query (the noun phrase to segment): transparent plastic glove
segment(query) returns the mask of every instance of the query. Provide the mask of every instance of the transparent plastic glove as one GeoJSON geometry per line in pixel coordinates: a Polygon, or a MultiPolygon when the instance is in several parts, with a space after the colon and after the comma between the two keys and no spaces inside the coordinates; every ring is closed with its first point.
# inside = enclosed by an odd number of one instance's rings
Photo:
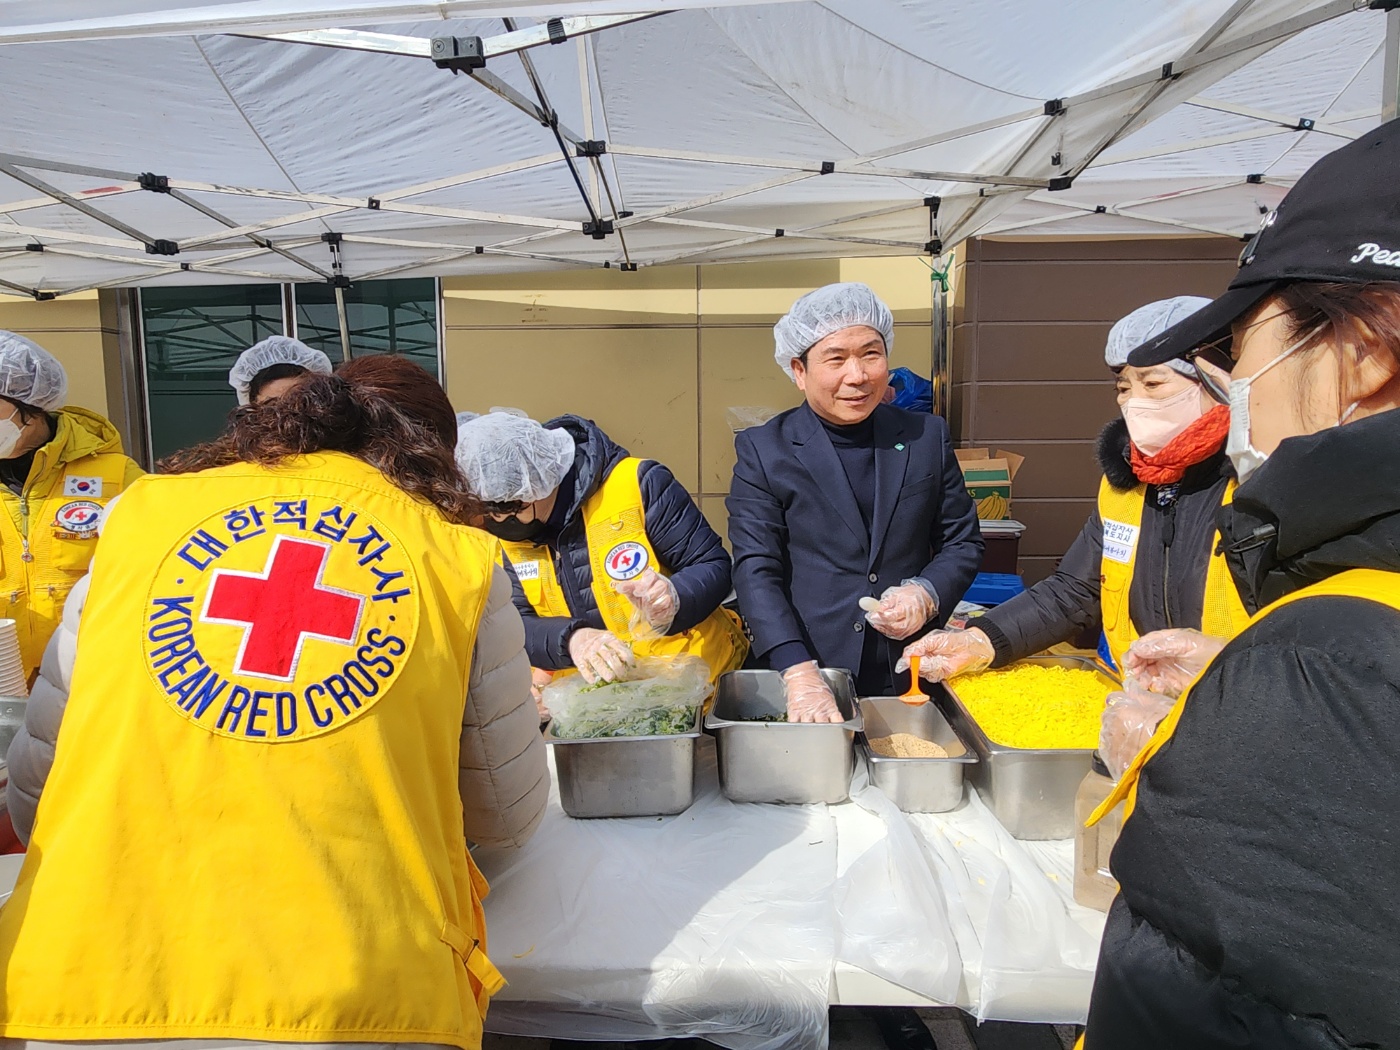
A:
{"type": "Polygon", "coordinates": [[[1226,640],[1189,629],[1166,629],[1147,634],[1132,644],[1124,655],[1124,675],[1136,678],[1145,688],[1172,698],[1178,697],[1225,646],[1226,640]]]}
{"type": "Polygon", "coordinates": [[[614,583],[614,589],[629,599],[635,608],[637,615],[651,631],[633,631],[635,635],[653,634],[658,636],[668,634],[679,608],[679,596],[675,587],[668,578],[649,568],[633,579],[614,583]]]}
{"type": "Polygon", "coordinates": [[[886,589],[875,606],[871,608],[869,599],[861,599],[861,607],[866,610],[866,619],[877,631],[895,640],[902,640],[916,633],[938,613],[937,602],[927,588],[916,582],[906,581],[899,586],[886,589]]]}
{"type": "Polygon", "coordinates": [[[1124,690],[1110,693],[1101,721],[1099,752],[1114,779],[1119,779],[1136,756],[1151,739],[1159,723],[1169,713],[1175,702],[1172,698],[1149,690],[1134,678],[1128,677],[1124,683],[1124,690]]]}
{"type": "Polygon", "coordinates": [[[626,671],[636,665],[636,658],[629,646],[610,632],[585,627],[577,629],[568,639],[568,650],[574,665],[590,684],[615,681],[622,677],[626,671]]]}
{"type": "Polygon", "coordinates": [[[936,684],[959,674],[979,672],[990,667],[995,657],[995,649],[986,634],[974,628],[964,630],[945,629],[931,632],[907,646],[896,666],[896,673],[908,670],[911,656],[920,656],[920,678],[936,684]]]}
{"type": "Polygon", "coordinates": [[[788,722],[827,723],[840,723],[846,721],[837,706],[834,695],[822,677],[815,661],[808,661],[789,668],[782,673],[786,697],[788,722]]]}
{"type": "Polygon", "coordinates": [[[541,724],[550,720],[551,715],[542,698],[542,689],[552,681],[553,675],[550,671],[531,667],[531,693],[537,707],[541,724]]]}

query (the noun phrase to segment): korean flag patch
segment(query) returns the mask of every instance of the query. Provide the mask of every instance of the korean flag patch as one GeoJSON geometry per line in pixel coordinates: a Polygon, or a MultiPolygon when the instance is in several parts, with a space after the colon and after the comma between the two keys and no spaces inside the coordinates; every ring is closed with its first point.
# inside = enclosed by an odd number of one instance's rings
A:
{"type": "Polygon", "coordinates": [[[103,494],[103,479],[99,477],[87,477],[67,475],[64,482],[64,496],[71,497],[101,498],[103,494]]]}

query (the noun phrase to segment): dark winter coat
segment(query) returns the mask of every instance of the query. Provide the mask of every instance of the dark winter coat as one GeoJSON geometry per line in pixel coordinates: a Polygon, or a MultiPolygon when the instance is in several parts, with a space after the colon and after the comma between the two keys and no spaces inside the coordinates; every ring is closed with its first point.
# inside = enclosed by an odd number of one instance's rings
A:
{"type": "MultiPolygon", "coordinates": [[[[541,617],[536,614],[508,563],[514,601],[526,627],[526,651],[533,666],[547,670],[560,670],[574,666],[567,649],[568,637],[579,627],[606,629],[592,589],[593,576],[582,512],[583,505],[629,453],[589,420],[567,414],[544,424],[549,429],[564,429],[576,442],[575,464],[559,489],[564,508],[556,529],[539,540],[550,548],[558,577],[572,615],[568,617],[541,617]]],[[[647,538],[661,564],[669,573],[680,600],[679,610],[671,626],[671,633],[682,633],[698,625],[716,611],[731,591],[731,560],[718,537],[687,492],[664,465],[646,460],[639,470],[647,538]]]]}
{"type": "MultiPolygon", "coordinates": [[[[1139,635],[1170,627],[1201,628],[1206,577],[1216,527],[1216,518],[1231,472],[1223,450],[1191,468],[1177,486],[1147,486],[1133,578],[1129,589],[1130,615],[1139,635]]],[[[1100,595],[1103,525],[1097,506],[1053,574],[973,622],[990,638],[996,651],[995,667],[1000,667],[1070,639],[1101,622],[1100,595]]],[[[1097,452],[1105,478],[1114,489],[1124,492],[1140,485],[1128,460],[1129,438],[1122,418],[1109,422],[1100,435],[1097,452]]]]}
{"type": "MultiPolygon", "coordinates": [[[[1227,645],[1192,689],[1173,737],[1143,768],[1135,806],[1111,858],[1122,891],[1107,924],[1090,1013],[1088,1050],[1219,1050],[1230,1048],[1400,1047],[1400,669],[1400,612],[1363,598],[1320,596],[1297,601],[1264,617],[1227,645]]],[[[1229,566],[1250,611],[1352,567],[1400,573],[1400,489],[1394,465],[1400,442],[1400,409],[1310,436],[1288,439],[1239,490],[1220,518],[1229,566]]]]}

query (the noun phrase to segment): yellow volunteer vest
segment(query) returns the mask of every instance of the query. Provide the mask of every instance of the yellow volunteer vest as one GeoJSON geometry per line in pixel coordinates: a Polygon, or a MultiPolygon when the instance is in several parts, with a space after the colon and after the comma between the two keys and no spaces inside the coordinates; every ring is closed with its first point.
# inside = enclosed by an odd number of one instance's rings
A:
{"type": "Polygon", "coordinates": [[[78,655],[56,758],[38,809],[33,839],[13,897],[0,911],[5,993],[0,1000],[0,1036],[76,1040],[243,1039],[301,1042],[410,1042],[479,1047],[486,1000],[503,983],[484,952],[483,881],[466,852],[458,785],[459,739],[471,658],[498,546],[486,534],[448,524],[358,459],[325,453],[269,470],[243,464],[197,474],[142,479],[128,490],[105,530],[80,628],[78,655]]]}
{"type": "MultiPolygon", "coordinates": [[[[658,561],[647,537],[639,475],[642,459],[628,458],[621,461],[581,507],[593,576],[592,592],[607,629],[629,644],[638,656],[670,656],[688,654],[700,657],[709,666],[712,682],[725,673],[741,667],[749,647],[737,615],[721,607],[689,631],[653,639],[635,639],[629,627],[634,607],[610,583],[634,578],[650,567],[667,577],[672,573],[658,561]]],[[[558,578],[552,548],[523,542],[502,542],[502,546],[532,607],[540,617],[574,616],[558,578]]]]}
{"type": "MultiPolygon", "coordinates": [[[[1247,622],[1250,626],[1286,605],[1312,597],[1329,596],[1355,597],[1375,602],[1400,611],[1400,573],[1366,569],[1354,569],[1343,572],[1317,584],[1304,588],[1285,597],[1262,610],[1247,622]]],[[[1124,820],[1133,813],[1141,769],[1173,735],[1191,692],[1188,687],[1159,725],[1152,738],[1129,766],[1113,792],[1091,817],[1088,823],[1093,824],[1125,798],[1124,820]]]]}
{"type": "MultiPolygon", "coordinates": [[[[1141,486],[1125,491],[1114,490],[1105,477],[1099,486],[1098,507],[1103,526],[1103,553],[1101,561],[1101,604],[1103,627],[1115,665],[1121,667],[1124,653],[1139,636],[1130,614],[1130,595],[1147,487],[1141,486]]],[[[1202,633],[1231,639],[1244,628],[1249,618],[1230,575],[1224,556],[1214,552],[1220,543],[1218,531],[1213,536],[1204,593],[1202,633]]],[[[1236,485],[1232,480],[1226,488],[1221,504],[1229,505],[1236,485]]]]}
{"type": "Polygon", "coordinates": [[[69,408],[54,414],[57,421],[54,439],[37,451],[21,496],[0,486],[0,499],[8,513],[0,513],[0,617],[15,619],[26,676],[30,678],[41,662],[44,649],[61,619],[64,603],[75,584],[87,572],[97,541],[97,526],[102,510],[142,471],[121,452],[115,429],[106,420],[83,409],[69,408]]]}

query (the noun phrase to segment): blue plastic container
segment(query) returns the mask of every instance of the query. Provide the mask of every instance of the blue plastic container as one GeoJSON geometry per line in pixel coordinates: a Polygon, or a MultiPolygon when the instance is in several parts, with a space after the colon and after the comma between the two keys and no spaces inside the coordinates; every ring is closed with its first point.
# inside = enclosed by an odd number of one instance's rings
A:
{"type": "Polygon", "coordinates": [[[986,606],[995,606],[1024,591],[1025,587],[1022,577],[1016,574],[978,573],[964,597],[965,601],[986,606]]]}

